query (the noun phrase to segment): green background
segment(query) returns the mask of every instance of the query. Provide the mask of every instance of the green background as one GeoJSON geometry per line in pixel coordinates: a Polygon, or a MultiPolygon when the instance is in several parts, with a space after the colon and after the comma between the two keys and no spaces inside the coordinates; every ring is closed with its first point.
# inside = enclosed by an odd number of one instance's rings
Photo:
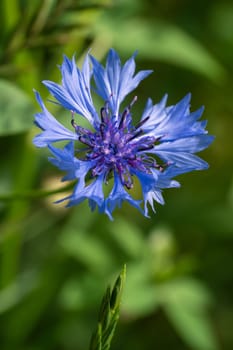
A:
{"type": "MultiPolygon", "coordinates": [[[[0,349],[5,350],[71,350],[88,349],[91,334],[96,327],[99,303],[107,285],[113,282],[123,265],[127,263],[127,277],[122,300],[120,321],[112,344],[112,350],[129,349],[140,350],[165,349],[204,350],[233,349],[233,177],[232,155],[233,139],[233,1],[203,0],[120,0],[73,1],[51,0],[2,0],[0,6],[0,147],[1,151],[0,180],[0,349]],[[156,214],[151,213],[151,219],[146,219],[127,204],[115,211],[113,223],[105,216],[90,211],[86,203],[70,209],[52,203],[65,194],[45,195],[63,185],[59,182],[62,174],[47,161],[48,151],[34,148],[31,140],[38,131],[33,125],[33,114],[39,110],[34,97],[33,88],[41,92],[44,99],[49,99],[48,93],[41,83],[43,79],[59,82],[60,77],[57,65],[61,63],[63,52],[70,57],[75,53],[79,65],[88,50],[102,61],[110,47],[115,47],[124,62],[137,49],[137,69],[153,69],[154,73],[137,88],[138,103],[133,108],[135,120],[139,119],[148,96],[157,103],[166,92],[169,96],[168,103],[175,104],[188,92],[192,93],[192,111],[205,104],[204,119],[208,119],[208,131],[217,137],[213,144],[200,155],[211,165],[207,171],[191,173],[178,177],[183,187],[164,191],[166,205],[156,207],[156,214]]],[[[48,107],[60,121],[70,120],[69,112],[60,111],[57,106],[47,103],[48,107]]],[[[124,103],[130,103],[131,95],[124,103]]]]}

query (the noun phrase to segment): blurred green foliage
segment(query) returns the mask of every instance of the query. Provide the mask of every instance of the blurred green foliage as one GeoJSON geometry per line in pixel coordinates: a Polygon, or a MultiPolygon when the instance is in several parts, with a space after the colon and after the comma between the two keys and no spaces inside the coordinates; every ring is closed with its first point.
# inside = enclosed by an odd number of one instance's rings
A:
{"type": "MultiPolygon", "coordinates": [[[[231,0],[189,0],[65,0],[1,0],[0,5],[0,131],[1,161],[0,184],[0,329],[1,350],[46,350],[59,349],[70,350],[87,349],[93,331],[96,327],[98,306],[106,286],[113,280],[123,264],[127,263],[127,280],[123,295],[120,322],[111,349],[169,349],[212,350],[233,348],[232,326],[233,322],[233,161],[232,153],[233,107],[233,5],[231,0]],[[196,109],[202,104],[206,105],[205,117],[209,122],[209,132],[217,136],[215,142],[202,156],[211,164],[208,171],[181,176],[182,189],[165,190],[166,206],[158,206],[156,215],[152,214],[149,220],[139,215],[127,204],[116,212],[114,223],[96,213],[90,213],[86,203],[70,210],[53,204],[55,196],[40,196],[40,191],[59,189],[61,174],[47,162],[47,152],[35,149],[31,140],[37,131],[33,126],[33,114],[38,108],[35,103],[32,88],[39,90],[45,98],[50,98],[41,83],[42,79],[60,80],[57,64],[61,63],[63,52],[70,56],[75,53],[79,62],[90,47],[97,58],[102,59],[110,47],[117,48],[123,60],[137,50],[138,69],[154,69],[155,73],[138,87],[137,119],[148,96],[157,101],[168,92],[170,105],[176,102],[188,92],[192,91],[192,108],[196,109]]],[[[52,103],[50,108],[59,119],[67,117],[52,103]]]]}

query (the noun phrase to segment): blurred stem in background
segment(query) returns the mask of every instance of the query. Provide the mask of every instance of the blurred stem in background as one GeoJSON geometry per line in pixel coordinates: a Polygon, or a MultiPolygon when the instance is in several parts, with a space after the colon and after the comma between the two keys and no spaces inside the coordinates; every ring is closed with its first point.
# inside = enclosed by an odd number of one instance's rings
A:
{"type": "MultiPolygon", "coordinates": [[[[12,282],[13,282],[19,272],[21,256],[20,256],[22,240],[24,235],[21,229],[21,222],[25,217],[27,215],[30,208],[30,201],[26,200],[19,201],[12,201],[9,205],[7,214],[4,223],[4,230],[3,234],[5,235],[1,249],[2,254],[1,271],[1,283],[2,287],[5,287],[12,282]]],[[[14,165],[13,191],[19,191],[28,190],[33,184],[37,167],[37,161],[35,156],[35,152],[26,136],[20,143],[15,145],[19,156],[14,165]]]]}

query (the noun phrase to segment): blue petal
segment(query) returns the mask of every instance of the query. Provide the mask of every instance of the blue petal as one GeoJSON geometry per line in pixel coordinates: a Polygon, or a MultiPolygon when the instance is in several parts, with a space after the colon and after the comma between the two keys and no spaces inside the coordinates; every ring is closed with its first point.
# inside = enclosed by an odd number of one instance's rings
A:
{"type": "Polygon", "coordinates": [[[54,158],[50,157],[48,158],[51,163],[56,166],[60,169],[64,171],[67,171],[68,173],[63,180],[72,180],[76,178],[75,174],[75,170],[79,168],[79,164],[78,160],[74,156],[74,147],[73,142],[69,142],[63,149],[56,148],[51,145],[47,145],[53,155],[56,157],[54,158]]]}
{"type": "Polygon", "coordinates": [[[146,106],[143,112],[141,119],[142,120],[149,116],[149,118],[145,124],[143,124],[143,130],[147,132],[154,129],[156,125],[160,125],[159,124],[164,117],[166,117],[165,113],[165,109],[168,96],[167,93],[161,100],[158,104],[153,105],[152,101],[153,100],[149,98],[147,101],[146,106]]]}
{"type": "Polygon", "coordinates": [[[92,166],[92,162],[78,160],[74,155],[74,143],[70,142],[62,149],[56,148],[51,145],[47,145],[53,155],[55,156],[55,158],[49,157],[49,161],[54,165],[58,167],[60,170],[67,171],[67,175],[63,177],[62,181],[64,181],[83,178],[83,182],[86,175],[92,166]]]}
{"type": "Polygon", "coordinates": [[[42,112],[35,115],[35,124],[44,131],[35,137],[33,141],[37,147],[45,147],[49,144],[53,142],[65,140],[78,140],[78,135],[70,131],[57,121],[52,115],[46,108],[43,102],[39,93],[35,91],[36,98],[42,109],[42,112]]]}
{"type": "Polygon", "coordinates": [[[93,202],[99,207],[99,208],[101,212],[104,205],[105,198],[104,200],[103,186],[103,182],[104,174],[99,176],[98,176],[95,181],[94,181],[89,185],[85,187],[85,183],[83,181],[79,181],[74,190],[73,194],[65,199],[69,199],[68,207],[76,205],[87,199],[92,202],[89,202],[92,209],[94,209],[93,202]]]}
{"type": "Polygon", "coordinates": [[[192,170],[203,170],[208,168],[209,166],[207,162],[203,160],[199,157],[193,154],[186,152],[178,152],[180,153],[172,152],[167,152],[163,151],[161,152],[156,152],[156,153],[160,158],[166,162],[170,163],[170,162],[174,163],[177,167],[183,167],[185,170],[188,166],[188,168],[192,168],[192,170]]]}
{"type": "Polygon", "coordinates": [[[144,214],[147,218],[148,216],[148,205],[149,203],[153,211],[155,211],[154,205],[154,201],[155,201],[163,205],[164,201],[161,190],[163,188],[178,187],[179,183],[173,180],[165,174],[160,172],[156,170],[152,170],[152,174],[148,174],[137,171],[133,171],[138,178],[141,184],[142,191],[144,200],[144,214]]]}
{"type": "Polygon", "coordinates": [[[202,135],[188,138],[183,138],[176,140],[172,142],[162,142],[161,144],[157,145],[151,150],[148,152],[155,154],[164,161],[168,163],[174,163],[178,167],[182,167],[186,166],[191,167],[197,170],[206,169],[208,168],[208,163],[207,163],[199,157],[193,154],[200,151],[204,149],[213,141],[214,137],[207,135],[202,135]]]}
{"type": "Polygon", "coordinates": [[[193,153],[198,152],[206,148],[214,139],[214,137],[209,135],[200,135],[191,137],[184,138],[180,138],[174,141],[168,142],[162,142],[158,145],[155,146],[152,152],[155,153],[163,151],[178,152],[188,152],[193,153]]]}
{"type": "Polygon", "coordinates": [[[162,138],[162,141],[170,141],[191,136],[199,135],[207,133],[205,129],[206,125],[206,121],[197,121],[201,116],[203,112],[204,107],[199,108],[198,110],[192,113],[189,112],[190,100],[191,96],[192,95],[188,94],[179,102],[175,106],[165,107],[167,96],[165,95],[163,99],[157,104],[153,106],[151,100],[148,101],[143,113],[142,120],[147,116],[151,116],[143,126],[143,130],[153,136],[157,138],[162,138]]]}
{"type": "Polygon", "coordinates": [[[47,87],[50,92],[61,104],[65,108],[72,111],[77,113],[84,117],[93,125],[99,123],[99,118],[93,104],[90,89],[90,85],[91,73],[88,60],[88,55],[86,58],[83,65],[82,71],[78,69],[76,65],[75,58],[69,60],[65,55],[63,62],[61,66],[62,80],[62,85],[57,84],[51,81],[43,81],[44,85],[47,87]]]}
{"type": "Polygon", "coordinates": [[[121,207],[123,201],[126,201],[143,213],[143,212],[140,206],[141,200],[136,200],[131,197],[126,191],[123,186],[119,177],[115,172],[114,174],[114,184],[111,192],[106,200],[104,211],[108,215],[111,220],[113,219],[112,214],[112,213],[116,207],[121,207]]]}
{"type": "Polygon", "coordinates": [[[137,87],[141,80],[147,77],[152,71],[142,71],[133,76],[135,71],[135,66],[134,55],[122,66],[118,55],[115,50],[111,49],[108,55],[105,69],[93,56],[90,56],[93,66],[93,72],[95,81],[97,88],[97,93],[102,97],[104,101],[108,101],[113,114],[118,116],[119,112],[119,108],[121,103],[127,95],[137,87]]]}

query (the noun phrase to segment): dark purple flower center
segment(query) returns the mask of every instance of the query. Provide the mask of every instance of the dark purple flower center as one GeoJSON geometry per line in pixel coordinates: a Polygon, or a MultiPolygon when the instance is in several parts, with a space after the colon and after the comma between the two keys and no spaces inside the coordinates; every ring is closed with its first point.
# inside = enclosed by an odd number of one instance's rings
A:
{"type": "Polygon", "coordinates": [[[133,186],[132,174],[133,170],[143,171],[141,172],[151,173],[150,168],[160,168],[154,157],[148,156],[146,152],[154,147],[155,142],[159,141],[154,138],[154,137],[143,135],[142,125],[150,118],[148,116],[134,127],[132,124],[132,119],[130,111],[131,107],[136,100],[136,96],[131,104],[124,111],[121,116],[120,121],[114,116],[110,115],[110,114],[107,104],[102,108],[100,113],[101,117],[101,122],[94,132],[79,126],[72,119],[72,124],[76,132],[79,136],[79,141],[87,146],[85,150],[85,160],[93,161],[93,166],[91,170],[91,175],[94,177],[104,173],[105,177],[105,181],[107,182],[109,176],[113,171],[118,173],[122,183],[126,188],[131,189],[133,186]]]}

